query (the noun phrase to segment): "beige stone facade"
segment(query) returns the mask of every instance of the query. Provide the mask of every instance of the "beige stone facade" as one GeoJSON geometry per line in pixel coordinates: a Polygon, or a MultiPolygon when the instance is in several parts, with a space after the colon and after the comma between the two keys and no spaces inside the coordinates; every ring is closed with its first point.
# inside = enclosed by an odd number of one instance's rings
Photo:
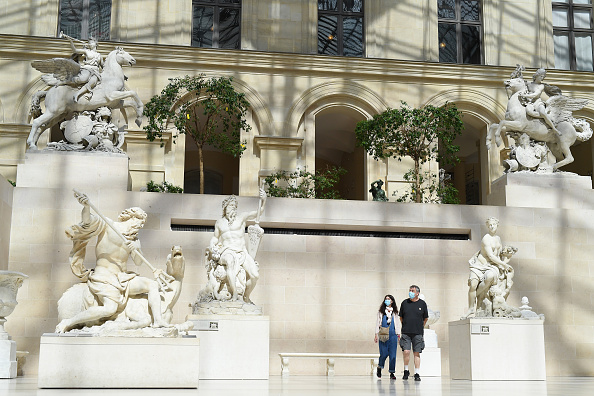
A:
{"type": "MultiPolygon", "coordinates": [[[[517,278],[509,300],[517,306],[522,295],[529,296],[532,307],[546,314],[547,375],[594,375],[594,207],[579,210],[357,202],[371,199],[367,191],[372,180],[384,179],[388,197],[406,187],[402,176],[410,165],[405,161],[378,162],[354,149],[354,125],[404,101],[413,106],[454,102],[464,114],[462,164],[453,170],[457,186],[466,197],[466,179],[476,182],[480,202],[485,204],[493,181],[503,174],[499,154],[487,151],[484,143],[487,125],[504,118],[507,96],[502,84],[518,62],[529,68],[548,67],[547,82],[558,85],[568,96],[593,99],[594,73],[554,70],[550,0],[483,0],[483,65],[438,64],[437,0],[365,1],[365,58],[317,56],[317,9],[315,0],[243,0],[240,51],[190,47],[191,0],[147,1],[113,0],[110,42],[100,42],[102,55],[121,44],[138,62],[126,71],[129,86],[145,101],[160,91],[171,77],[204,73],[210,76],[233,76],[235,86],[251,103],[246,151],[236,164],[212,153],[213,170],[225,175],[224,193],[239,193],[241,211],[255,207],[259,180],[277,169],[316,168],[319,164],[336,163],[352,167],[346,189],[352,192],[348,201],[270,199],[262,224],[266,227],[406,232],[467,233],[469,240],[266,235],[258,257],[263,275],[252,297],[271,318],[270,374],[280,374],[277,352],[374,352],[373,325],[376,310],[386,292],[404,300],[409,284],[419,284],[431,308],[441,311],[442,318],[435,327],[442,348],[443,372],[448,374],[447,321],[459,319],[467,307],[468,258],[478,250],[486,216],[499,216],[501,240],[520,249],[513,261],[517,278]]],[[[70,56],[68,41],[57,38],[58,0],[7,0],[0,5],[0,175],[17,182],[15,189],[0,179],[2,222],[0,230],[0,267],[24,272],[30,276],[19,293],[19,304],[6,325],[20,349],[31,351],[26,372],[35,372],[41,333],[52,331],[57,323],[56,301],[75,280],[68,266],[69,243],[63,228],[78,221],[79,209],[69,188],[57,186],[34,187],[17,175],[17,166],[28,163],[25,141],[30,129],[29,105],[33,94],[45,86],[30,60],[70,56]]],[[[161,266],[172,244],[182,244],[187,261],[184,289],[175,313],[177,322],[184,318],[205,280],[203,252],[211,235],[201,232],[171,231],[171,223],[212,225],[219,216],[222,196],[164,195],[137,191],[150,180],[165,180],[182,186],[193,166],[192,150],[183,138],[166,137],[164,144],[148,141],[130,119],[125,148],[129,156],[127,189],[96,185],[88,194],[110,217],[126,206],[142,206],[150,216],[141,238],[148,260],[161,266]]],[[[594,144],[586,141],[573,149],[577,161],[565,170],[592,175],[594,144]]],[[[323,362],[294,361],[291,373],[323,374],[323,362]]],[[[366,374],[366,363],[336,363],[336,374],[366,374]]],[[[593,101],[578,116],[594,122],[593,101]]],[[[39,142],[42,147],[50,138],[46,131],[39,142]]],[[[116,114],[115,123],[124,125],[124,118],[116,114]]]]}

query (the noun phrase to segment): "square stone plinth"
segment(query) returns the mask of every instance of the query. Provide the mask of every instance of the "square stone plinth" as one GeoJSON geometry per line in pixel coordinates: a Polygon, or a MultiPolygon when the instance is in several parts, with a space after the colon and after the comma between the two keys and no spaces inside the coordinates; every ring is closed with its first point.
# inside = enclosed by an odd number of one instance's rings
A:
{"type": "Polygon", "coordinates": [[[22,187],[70,189],[75,188],[86,190],[97,190],[101,188],[119,189],[124,191],[128,190],[129,177],[128,156],[124,154],[96,152],[71,152],[49,151],[27,151],[24,162],[17,165],[17,186],[22,187]]]}
{"type": "Polygon", "coordinates": [[[546,380],[544,337],[544,322],[540,320],[485,318],[471,318],[457,321],[449,322],[449,349],[450,377],[454,379],[477,380],[546,380]]]}
{"type": "Polygon", "coordinates": [[[197,388],[199,379],[199,340],[194,337],[172,338],[91,337],[61,336],[53,334],[44,334],[41,338],[39,363],[38,384],[39,388],[197,388]]]}
{"type": "Polygon", "coordinates": [[[269,379],[269,334],[270,320],[268,316],[250,315],[190,315],[185,319],[194,322],[194,329],[189,334],[195,334],[201,339],[200,358],[200,379],[269,379]]]}
{"type": "Polygon", "coordinates": [[[487,205],[519,207],[548,208],[577,209],[589,209],[594,207],[594,190],[592,190],[592,180],[590,176],[582,176],[571,173],[560,172],[549,174],[542,174],[523,172],[506,174],[494,181],[491,186],[491,192],[487,198],[487,205]]]}

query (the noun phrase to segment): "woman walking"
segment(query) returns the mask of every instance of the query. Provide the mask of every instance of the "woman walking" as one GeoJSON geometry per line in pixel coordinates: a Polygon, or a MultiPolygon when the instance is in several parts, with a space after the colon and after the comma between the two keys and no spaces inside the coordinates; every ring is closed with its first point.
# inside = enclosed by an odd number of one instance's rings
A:
{"type": "Polygon", "coordinates": [[[396,357],[398,341],[401,331],[401,324],[398,318],[398,311],[393,295],[386,295],[378,311],[374,341],[379,344],[379,349],[380,355],[377,370],[377,377],[381,379],[381,371],[384,367],[386,358],[389,357],[389,365],[390,379],[396,379],[395,374],[396,357]]]}

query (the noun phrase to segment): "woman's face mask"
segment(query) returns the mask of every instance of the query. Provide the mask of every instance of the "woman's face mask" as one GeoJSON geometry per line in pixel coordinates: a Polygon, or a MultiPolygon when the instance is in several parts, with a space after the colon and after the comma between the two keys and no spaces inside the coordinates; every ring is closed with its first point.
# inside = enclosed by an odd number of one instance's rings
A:
{"type": "Polygon", "coordinates": [[[390,306],[391,304],[391,300],[387,299],[384,301],[384,302],[386,306],[390,306]]]}

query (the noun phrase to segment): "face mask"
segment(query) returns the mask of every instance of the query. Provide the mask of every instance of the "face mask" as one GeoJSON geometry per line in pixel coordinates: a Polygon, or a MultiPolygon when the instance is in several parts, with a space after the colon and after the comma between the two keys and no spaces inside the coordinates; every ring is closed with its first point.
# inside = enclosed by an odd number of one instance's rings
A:
{"type": "Polygon", "coordinates": [[[409,298],[412,299],[415,297],[415,293],[411,291],[409,291],[409,298]]]}
{"type": "Polygon", "coordinates": [[[391,305],[391,301],[386,299],[384,302],[386,306],[390,306],[391,305]]]}

